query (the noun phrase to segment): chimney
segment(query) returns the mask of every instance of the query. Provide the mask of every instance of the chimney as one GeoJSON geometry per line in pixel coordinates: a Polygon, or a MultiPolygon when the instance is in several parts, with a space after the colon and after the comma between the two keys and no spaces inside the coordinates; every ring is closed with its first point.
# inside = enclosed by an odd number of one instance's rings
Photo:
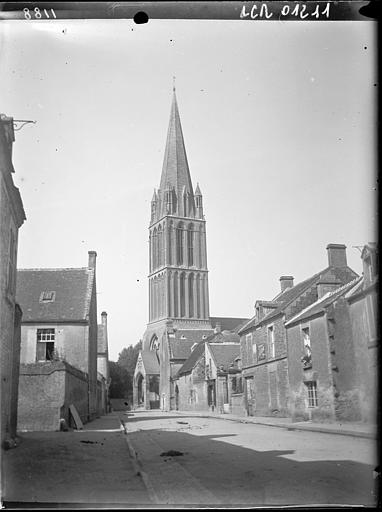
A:
{"type": "Polygon", "coordinates": [[[171,319],[166,321],[166,329],[168,334],[170,335],[174,335],[175,332],[173,322],[171,319]]]}
{"type": "Polygon", "coordinates": [[[221,333],[221,324],[220,322],[216,322],[215,328],[214,329],[214,333],[216,334],[221,333]]]}
{"type": "Polygon", "coordinates": [[[101,320],[102,324],[106,329],[107,327],[107,314],[104,310],[101,314],[101,320]]]}
{"type": "Polygon", "coordinates": [[[294,277],[292,276],[281,276],[280,279],[281,288],[281,292],[282,292],[289,288],[293,287],[294,277]]]}
{"type": "Polygon", "coordinates": [[[95,269],[96,267],[96,259],[97,255],[96,251],[88,251],[88,257],[89,255],[88,264],[88,268],[91,269],[95,269]]]}
{"type": "Polygon", "coordinates": [[[347,266],[346,251],[346,246],[342,244],[330,244],[327,246],[328,256],[328,265],[334,267],[339,268],[343,268],[347,266]]]}
{"type": "Polygon", "coordinates": [[[317,283],[317,293],[318,299],[319,299],[325,295],[326,293],[334,291],[337,288],[342,285],[342,281],[330,280],[322,280],[317,283]]]}

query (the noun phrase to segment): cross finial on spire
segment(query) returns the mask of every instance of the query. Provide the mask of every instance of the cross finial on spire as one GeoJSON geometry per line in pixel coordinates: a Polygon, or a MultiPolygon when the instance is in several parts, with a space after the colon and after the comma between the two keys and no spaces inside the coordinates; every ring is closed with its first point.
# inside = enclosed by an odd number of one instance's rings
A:
{"type": "Polygon", "coordinates": [[[173,76],[173,92],[175,92],[175,84],[176,78],[177,77],[173,76]]]}

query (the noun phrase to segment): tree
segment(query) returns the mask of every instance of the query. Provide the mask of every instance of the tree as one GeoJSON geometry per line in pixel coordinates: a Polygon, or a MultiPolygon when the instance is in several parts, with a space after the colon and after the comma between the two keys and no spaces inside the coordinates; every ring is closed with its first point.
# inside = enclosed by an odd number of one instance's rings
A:
{"type": "Polygon", "coordinates": [[[142,339],[137,344],[133,346],[131,345],[124,349],[119,353],[118,362],[119,365],[126,369],[131,377],[133,377],[138,356],[139,352],[142,348],[142,339]]]}
{"type": "Polygon", "coordinates": [[[111,381],[110,386],[110,398],[128,398],[132,393],[132,379],[127,370],[124,368],[117,362],[110,361],[109,365],[111,381]]]}
{"type": "Polygon", "coordinates": [[[110,392],[110,398],[128,398],[131,402],[133,394],[133,381],[135,368],[139,352],[142,347],[142,339],[134,346],[131,345],[126,348],[123,348],[119,354],[117,362],[110,362],[110,375],[111,379],[110,392]]]}

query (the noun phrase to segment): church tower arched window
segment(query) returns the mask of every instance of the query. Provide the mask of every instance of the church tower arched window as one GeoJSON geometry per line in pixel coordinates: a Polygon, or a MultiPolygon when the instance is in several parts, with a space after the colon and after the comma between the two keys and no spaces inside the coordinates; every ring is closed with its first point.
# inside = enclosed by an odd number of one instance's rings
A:
{"type": "Polygon", "coordinates": [[[187,245],[188,263],[189,267],[194,265],[194,235],[193,224],[190,224],[187,231],[187,245]]]}
{"type": "Polygon", "coordinates": [[[152,240],[152,244],[153,260],[153,269],[156,269],[157,267],[157,230],[158,229],[154,228],[152,240]]]}
{"type": "Polygon", "coordinates": [[[189,308],[189,317],[194,317],[194,275],[191,273],[188,278],[188,290],[189,298],[188,296],[189,308]]]}
{"type": "Polygon", "coordinates": [[[200,301],[201,303],[200,296],[200,275],[198,274],[196,278],[196,317],[199,318],[201,317],[201,308],[200,301]]]}
{"type": "Polygon", "coordinates": [[[185,316],[185,275],[183,272],[180,276],[180,316],[183,317],[185,316]]]}
{"type": "Polygon", "coordinates": [[[163,261],[163,235],[161,225],[159,225],[158,230],[158,266],[161,266],[163,261]]]}
{"type": "Polygon", "coordinates": [[[177,265],[183,265],[183,226],[181,222],[177,227],[176,232],[176,249],[177,261],[177,265]]]}
{"type": "Polygon", "coordinates": [[[174,317],[178,317],[179,315],[178,300],[179,302],[179,292],[178,285],[179,287],[178,278],[178,274],[176,271],[174,274],[173,285],[174,305],[174,317]]]}

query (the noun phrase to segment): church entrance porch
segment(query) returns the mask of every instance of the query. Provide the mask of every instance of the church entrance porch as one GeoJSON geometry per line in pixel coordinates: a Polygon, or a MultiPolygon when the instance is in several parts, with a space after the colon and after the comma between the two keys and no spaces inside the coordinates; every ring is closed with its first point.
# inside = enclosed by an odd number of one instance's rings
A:
{"type": "Polygon", "coordinates": [[[209,380],[207,384],[207,392],[208,406],[210,410],[214,411],[216,407],[216,389],[215,380],[209,380]]]}
{"type": "Polygon", "coordinates": [[[134,380],[134,408],[155,409],[159,409],[160,405],[159,388],[159,375],[148,375],[144,376],[142,373],[138,373],[134,380]]]}
{"type": "Polygon", "coordinates": [[[144,397],[145,399],[144,386],[145,380],[142,374],[139,374],[137,378],[137,404],[135,404],[139,407],[144,405],[144,397]]]}

